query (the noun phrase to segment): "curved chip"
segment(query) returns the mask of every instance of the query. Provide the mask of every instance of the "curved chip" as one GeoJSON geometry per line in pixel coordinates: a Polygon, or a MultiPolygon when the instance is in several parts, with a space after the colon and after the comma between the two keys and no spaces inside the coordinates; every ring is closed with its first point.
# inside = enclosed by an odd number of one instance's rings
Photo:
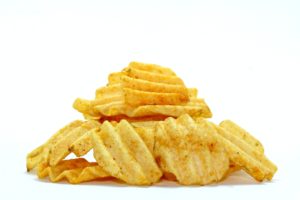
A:
{"type": "Polygon", "coordinates": [[[39,174],[39,178],[44,178],[48,176],[49,176],[49,179],[53,182],[57,182],[65,179],[66,180],[70,183],[75,184],[90,181],[97,180],[109,177],[109,173],[108,175],[96,162],[91,163],[82,158],[75,158],[77,159],[66,160],[60,161],[57,165],[53,166],[46,166],[41,169],[40,170],[39,174]]]}
{"type": "Polygon", "coordinates": [[[160,74],[168,75],[172,76],[176,76],[176,75],[170,68],[164,67],[154,64],[149,64],[138,62],[130,62],[128,66],[128,68],[132,69],[136,69],[150,72],[160,74]]]}
{"type": "MultiPolygon", "coordinates": [[[[182,85],[184,84],[182,80],[178,77],[174,75],[167,75],[159,73],[152,72],[131,67],[128,67],[123,70],[124,73],[133,78],[145,80],[153,82],[166,83],[171,84],[182,85]]],[[[111,77],[111,81],[109,82],[116,82],[118,81],[114,81],[111,77]]],[[[116,74],[112,76],[117,76],[116,74]]]]}
{"type": "Polygon", "coordinates": [[[57,164],[69,154],[73,151],[78,155],[85,155],[88,151],[92,149],[92,145],[89,139],[87,139],[90,130],[100,127],[100,123],[96,121],[91,120],[84,122],[78,120],[69,124],[60,130],[55,134],[44,144],[37,148],[27,155],[27,172],[38,166],[39,164],[43,163],[43,165],[49,165],[53,166],[57,164]]]}
{"type": "Polygon", "coordinates": [[[160,166],[167,177],[171,174],[173,174],[179,183],[187,185],[198,184],[202,185],[221,180],[225,175],[229,168],[229,158],[222,145],[211,135],[207,135],[204,129],[199,129],[193,119],[187,115],[183,115],[176,120],[173,118],[169,118],[159,124],[156,131],[156,142],[154,152],[160,166]]]}
{"type": "Polygon", "coordinates": [[[144,142],[139,135],[131,125],[127,121],[123,120],[114,127],[107,121],[104,122],[101,127],[101,131],[93,134],[94,150],[94,156],[100,166],[104,168],[109,174],[130,184],[147,185],[151,184],[158,181],[161,176],[161,172],[156,163],[151,153],[144,142]]]}

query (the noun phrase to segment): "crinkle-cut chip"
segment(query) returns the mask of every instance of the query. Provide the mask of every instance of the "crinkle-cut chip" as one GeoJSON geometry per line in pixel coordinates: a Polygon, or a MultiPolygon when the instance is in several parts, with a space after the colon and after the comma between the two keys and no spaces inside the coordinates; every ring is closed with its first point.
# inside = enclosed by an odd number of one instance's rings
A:
{"type": "MultiPolygon", "coordinates": [[[[82,109],[74,104],[74,108],[81,112],[85,115],[86,119],[97,119],[116,116],[126,116],[131,118],[136,117],[150,117],[159,115],[160,116],[168,116],[177,117],[183,114],[188,114],[192,116],[200,116],[208,118],[212,116],[212,114],[208,106],[203,100],[199,100],[199,102],[190,102],[185,105],[149,105],[139,106],[135,108],[131,106],[125,104],[121,101],[118,101],[101,105],[97,105],[87,110],[82,109]]],[[[85,102],[89,105],[90,103],[87,101],[84,101],[79,104],[83,104],[85,102]]],[[[81,101],[79,98],[77,101],[81,101]]],[[[86,105],[85,108],[89,108],[86,105]]]]}
{"type": "Polygon", "coordinates": [[[137,122],[144,123],[157,121],[161,121],[165,120],[165,119],[170,116],[160,115],[147,116],[135,117],[129,117],[125,115],[118,115],[114,116],[105,116],[100,118],[99,120],[101,123],[105,121],[110,121],[110,122],[114,121],[119,122],[124,119],[125,120],[131,123],[137,122]]]}
{"type": "Polygon", "coordinates": [[[240,167],[244,170],[250,175],[258,181],[263,181],[264,179],[271,180],[273,176],[277,170],[277,168],[271,161],[267,159],[263,153],[256,148],[251,145],[243,140],[242,138],[238,137],[225,129],[221,127],[215,126],[208,122],[204,119],[198,118],[197,123],[199,127],[205,127],[207,130],[207,134],[213,134],[217,135],[218,140],[223,144],[229,156],[231,161],[236,165],[240,167]]]}
{"type": "Polygon", "coordinates": [[[109,108],[111,104],[112,105],[113,105],[117,103],[122,104],[125,106],[124,101],[124,96],[120,96],[116,95],[114,96],[106,96],[108,97],[92,100],[86,100],[81,98],[77,98],[74,102],[73,104],[73,108],[82,113],[92,117],[98,117],[102,114],[100,113],[95,108],[95,107],[100,106],[105,106],[109,108]]]}
{"type": "Polygon", "coordinates": [[[128,68],[132,69],[136,69],[140,70],[154,73],[167,75],[171,75],[176,76],[176,74],[169,68],[164,67],[154,64],[149,64],[138,62],[131,62],[130,64],[129,62],[128,68]]]}
{"type": "Polygon", "coordinates": [[[38,147],[28,154],[26,160],[26,165],[27,171],[30,171],[35,168],[38,164],[39,163],[41,162],[43,155],[45,147],[46,146],[42,145],[38,147]]]}
{"type": "Polygon", "coordinates": [[[95,128],[100,128],[100,122],[90,120],[85,122],[79,121],[78,120],[69,124],[60,130],[55,134],[45,143],[28,154],[27,159],[27,170],[29,171],[36,167],[40,164],[47,165],[50,163],[51,166],[55,165],[72,151],[76,154],[81,156],[87,153],[92,147],[90,141],[86,135],[89,135],[89,131],[95,128]]]}
{"type": "Polygon", "coordinates": [[[173,118],[168,118],[163,122],[159,122],[156,131],[155,142],[155,146],[154,150],[156,159],[164,173],[165,177],[170,177],[171,174],[176,177],[179,183],[186,185],[197,184],[202,185],[221,180],[229,169],[229,158],[223,147],[213,136],[205,134],[205,130],[199,130],[196,123],[194,122],[192,118],[187,115],[182,115],[176,120],[173,118]]]}
{"type": "MultiPolygon", "coordinates": [[[[124,73],[130,77],[134,78],[139,79],[145,80],[153,82],[165,83],[179,85],[184,85],[183,81],[179,77],[172,75],[167,75],[153,72],[142,70],[141,70],[134,68],[131,67],[131,68],[128,67],[124,69],[123,72],[124,73]]],[[[115,77],[119,76],[115,73],[116,74],[112,75],[111,81],[112,83],[117,82],[115,78],[115,77]]],[[[119,81],[120,81],[120,79],[116,79],[119,81]]],[[[121,74],[122,73],[118,74],[121,75],[121,74]]]]}
{"type": "Polygon", "coordinates": [[[93,148],[91,136],[91,131],[88,132],[80,137],[70,146],[69,150],[74,153],[77,157],[80,157],[85,155],[93,148]]]}
{"type": "Polygon", "coordinates": [[[131,125],[127,121],[123,120],[115,127],[113,126],[107,121],[104,122],[101,127],[101,131],[93,134],[94,150],[94,156],[100,166],[102,166],[107,172],[113,176],[130,184],[144,185],[148,185],[158,181],[161,176],[161,172],[156,163],[151,153],[144,142],[139,135],[131,125]]]}
{"type": "Polygon", "coordinates": [[[101,87],[96,90],[96,98],[94,99],[103,99],[112,98],[116,96],[118,96],[120,99],[123,95],[123,91],[121,83],[119,83],[117,84],[110,85],[103,87],[101,87]]]}
{"type": "Polygon", "coordinates": [[[233,122],[229,120],[224,120],[218,125],[221,127],[225,129],[233,135],[242,139],[250,145],[257,149],[259,152],[264,153],[264,148],[260,141],[258,140],[250,134],[245,130],[233,122]]]}
{"type": "Polygon", "coordinates": [[[90,163],[83,158],[77,158],[75,159],[67,160],[63,160],[58,163],[57,165],[53,166],[44,166],[39,173],[39,178],[44,178],[48,176],[49,176],[49,178],[52,182],[56,182],[61,181],[65,179],[66,180],[70,183],[75,184],[83,182],[96,180],[106,178],[110,175],[106,172],[95,162],[90,163]]]}
{"type": "Polygon", "coordinates": [[[132,118],[133,117],[150,117],[159,115],[160,116],[170,116],[177,117],[183,114],[187,113],[191,115],[192,116],[201,116],[206,117],[211,115],[205,114],[205,110],[202,111],[202,107],[193,105],[190,106],[186,105],[150,105],[140,106],[134,109],[125,105],[121,102],[116,102],[108,105],[104,105],[96,106],[95,109],[96,110],[104,116],[108,117],[113,116],[125,115],[132,118]]]}
{"type": "MultiPolygon", "coordinates": [[[[200,116],[206,118],[210,118],[212,117],[212,113],[210,109],[204,100],[205,99],[198,98],[194,98],[196,99],[193,99],[185,105],[192,106],[196,106],[201,107],[201,112],[200,116]]],[[[190,113],[185,113],[188,114],[190,113]]]]}
{"type": "Polygon", "coordinates": [[[150,128],[154,129],[158,123],[159,121],[163,121],[166,119],[160,120],[156,120],[154,117],[152,120],[148,120],[136,121],[132,121],[130,122],[133,127],[138,128],[150,128]]]}
{"type": "Polygon", "coordinates": [[[153,123],[152,122],[152,125],[149,124],[144,126],[140,126],[141,124],[138,125],[138,127],[135,127],[138,124],[132,124],[135,128],[136,131],[145,143],[152,155],[154,154],[155,136],[154,127],[156,126],[157,122],[153,123]]]}
{"type": "Polygon", "coordinates": [[[129,117],[148,117],[152,116],[161,115],[177,117],[182,114],[186,113],[194,116],[211,117],[212,114],[209,108],[203,99],[197,99],[197,89],[193,88],[188,88],[189,97],[192,99],[188,103],[179,105],[153,105],[133,106],[127,105],[124,101],[124,97],[118,91],[120,90],[120,86],[118,83],[117,85],[109,86],[97,89],[98,93],[95,95],[99,98],[91,101],[78,98],[74,101],[73,107],[84,115],[86,119],[97,119],[123,115],[129,117]]]}
{"type": "Polygon", "coordinates": [[[185,95],[180,93],[167,93],[151,92],[136,90],[128,88],[124,88],[124,95],[125,103],[126,103],[133,106],[146,105],[179,105],[188,101],[188,96],[185,95]]]}
{"type": "Polygon", "coordinates": [[[145,117],[149,116],[149,117],[158,115],[163,116],[168,116],[177,117],[183,114],[188,114],[192,116],[212,117],[212,114],[209,108],[202,99],[202,102],[197,104],[193,103],[189,103],[185,105],[149,105],[139,106],[135,108],[131,106],[126,105],[122,102],[115,102],[108,104],[95,106],[93,113],[100,113],[98,118],[105,117],[109,117],[114,116],[125,115],[129,117],[145,117]]]}
{"type": "Polygon", "coordinates": [[[49,161],[48,160],[49,152],[53,145],[57,143],[61,138],[65,137],[65,135],[74,129],[75,129],[83,124],[84,122],[77,120],[70,123],[61,129],[56,133],[45,143],[37,148],[27,155],[27,171],[29,171],[35,168],[40,163],[49,161]]]}
{"type": "Polygon", "coordinates": [[[89,133],[92,129],[99,128],[100,126],[99,122],[95,121],[86,121],[80,126],[70,131],[62,138],[56,143],[52,145],[49,155],[49,162],[50,166],[54,166],[71,153],[71,148],[72,146],[76,141],[81,139],[81,137],[89,133]]]}
{"type": "Polygon", "coordinates": [[[177,123],[185,128],[187,132],[188,132],[193,136],[187,138],[189,146],[190,144],[194,149],[198,149],[199,142],[202,142],[202,146],[201,150],[202,156],[200,156],[204,165],[208,168],[203,170],[208,172],[206,173],[209,177],[203,178],[208,182],[215,182],[221,180],[225,174],[228,169],[229,163],[229,159],[227,154],[223,146],[217,139],[214,135],[210,135],[206,134],[206,129],[200,129],[192,118],[188,114],[184,114],[177,119],[177,123]],[[196,139],[192,138],[196,137],[196,139]]]}
{"type": "Polygon", "coordinates": [[[74,101],[73,106],[73,108],[80,112],[92,117],[100,116],[99,115],[99,114],[94,112],[96,111],[94,110],[92,105],[92,101],[83,99],[82,98],[78,98],[74,101]]]}
{"type": "Polygon", "coordinates": [[[115,84],[120,84],[121,82],[121,77],[123,74],[123,72],[113,72],[115,73],[110,73],[108,77],[108,86],[113,86],[115,84]]]}
{"type": "Polygon", "coordinates": [[[132,107],[125,104],[121,101],[115,101],[117,102],[113,102],[106,104],[102,105],[98,105],[93,108],[98,114],[99,112],[99,118],[104,117],[109,117],[114,116],[125,115],[129,116],[126,114],[131,111],[133,109],[132,107]]]}
{"type": "MultiPolygon", "coordinates": [[[[123,95],[124,97],[123,90],[123,86],[120,81],[116,84],[109,85],[104,87],[101,87],[96,90],[96,100],[108,99],[112,99],[112,101],[119,101],[124,100],[123,95]],[[116,99],[118,100],[113,100],[116,99]]],[[[198,92],[196,88],[186,88],[186,91],[189,98],[197,98],[197,96],[198,92]]],[[[169,85],[172,86],[176,86],[180,88],[183,86],[179,85],[169,85]]],[[[163,86],[167,84],[159,84],[163,86]]],[[[171,91],[169,92],[173,92],[175,91],[171,91]]],[[[105,101],[107,100],[102,100],[105,101]]],[[[100,102],[102,101],[97,101],[100,102]]],[[[120,78],[121,80],[121,77],[120,78]]]]}
{"type": "Polygon", "coordinates": [[[132,78],[126,75],[122,75],[124,76],[121,76],[121,82],[123,87],[126,88],[130,88],[136,90],[144,91],[148,92],[167,93],[176,93],[181,94],[188,97],[188,89],[183,85],[170,84],[166,83],[153,82],[146,80],[132,78]]]}
{"type": "Polygon", "coordinates": [[[123,120],[116,126],[116,130],[119,134],[124,144],[128,147],[129,151],[136,161],[138,162],[142,169],[149,183],[153,183],[158,181],[162,174],[154,159],[154,158],[147,146],[142,139],[139,134],[132,126],[132,125],[125,120],[123,120]]]}
{"type": "Polygon", "coordinates": [[[194,99],[197,98],[198,92],[199,91],[195,88],[187,88],[188,90],[188,95],[190,99],[194,99]]]}
{"type": "MultiPolygon", "coordinates": [[[[117,91],[114,93],[123,93],[125,103],[134,106],[138,105],[169,104],[180,104],[188,102],[189,98],[188,91],[183,82],[176,75],[176,74],[169,69],[155,65],[139,63],[132,62],[128,67],[123,70],[123,72],[113,73],[109,75],[109,82],[107,87],[114,87],[117,91]],[[140,71],[143,75],[138,78],[130,76],[130,72],[131,70],[135,72],[140,71]],[[132,97],[137,94],[141,94],[141,98],[137,97],[133,98],[132,97]],[[158,74],[157,79],[154,79],[154,74],[158,74]],[[147,79],[142,79],[143,76],[147,79]],[[168,83],[167,80],[172,81],[168,83]],[[174,83],[173,83],[175,79],[177,81],[174,83]],[[181,84],[177,83],[181,82],[181,84]],[[164,94],[157,94],[162,93],[164,94]],[[154,96],[155,98],[151,97],[154,96]]],[[[105,90],[108,91],[108,89],[101,89],[101,88],[96,91],[96,97],[97,99],[101,98],[101,92],[105,90]]],[[[102,94],[102,98],[106,98],[103,96],[102,94]]]]}
{"type": "Polygon", "coordinates": [[[100,118],[101,116],[102,115],[106,115],[102,113],[114,113],[107,116],[118,115],[119,115],[121,110],[124,110],[125,108],[130,109],[130,107],[124,104],[124,101],[117,101],[117,99],[111,100],[106,101],[108,102],[103,102],[101,98],[101,100],[87,100],[79,98],[77,98],[74,102],[73,104],[73,108],[82,113],[90,117],[91,118],[100,118]],[[101,108],[101,110],[100,111],[96,108],[101,108]],[[116,107],[117,105],[117,109],[116,107]]]}
{"type": "Polygon", "coordinates": [[[168,116],[177,117],[183,114],[187,113],[193,116],[202,116],[202,108],[199,106],[179,105],[145,105],[147,106],[142,106],[138,107],[130,113],[128,113],[128,115],[133,117],[145,116],[162,115],[168,116]]]}

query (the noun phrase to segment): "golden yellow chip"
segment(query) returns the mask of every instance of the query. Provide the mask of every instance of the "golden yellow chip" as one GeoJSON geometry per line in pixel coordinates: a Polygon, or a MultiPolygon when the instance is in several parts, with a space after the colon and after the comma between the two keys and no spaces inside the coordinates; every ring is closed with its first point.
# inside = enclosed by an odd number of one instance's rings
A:
{"type": "Polygon", "coordinates": [[[277,170],[277,168],[271,161],[267,159],[263,153],[260,148],[255,145],[250,144],[241,137],[236,137],[236,133],[230,132],[223,128],[218,126],[213,125],[204,119],[199,118],[195,121],[197,121],[198,126],[207,128],[207,134],[213,134],[217,135],[218,140],[223,144],[229,156],[231,161],[246,171],[250,175],[254,178],[259,181],[263,181],[264,179],[271,180],[273,176],[277,170]]]}
{"type": "Polygon", "coordinates": [[[259,152],[264,153],[264,149],[262,144],[255,138],[245,130],[243,129],[233,122],[229,120],[224,120],[218,125],[221,127],[225,129],[229,132],[237,137],[241,138],[242,139],[250,145],[257,149],[259,152]]]}
{"type": "Polygon", "coordinates": [[[172,76],[176,76],[176,74],[170,69],[166,67],[164,67],[154,64],[149,64],[138,62],[131,62],[130,64],[129,62],[128,68],[132,69],[136,69],[153,73],[167,75],[172,76]]]}
{"type": "Polygon", "coordinates": [[[54,144],[55,144],[62,138],[72,130],[75,129],[83,124],[83,122],[78,120],[77,120],[73,122],[72,122],[61,129],[51,137],[48,141],[31,152],[27,155],[27,171],[29,171],[35,168],[40,163],[44,162],[48,162],[50,149],[51,149],[54,144]]]}
{"type": "Polygon", "coordinates": [[[89,118],[97,119],[115,116],[126,116],[131,118],[136,117],[146,117],[167,116],[178,117],[183,114],[188,114],[192,116],[200,116],[210,118],[212,114],[209,108],[203,99],[194,99],[186,104],[180,105],[146,105],[134,107],[127,105],[122,101],[113,101],[110,103],[103,103],[97,99],[97,100],[90,101],[81,99],[76,99],[73,105],[74,108],[89,118]]]}
{"type": "MultiPolygon", "coordinates": [[[[151,72],[146,70],[142,70],[132,67],[128,67],[123,70],[124,73],[129,76],[133,78],[145,80],[153,82],[165,83],[169,84],[180,85],[184,85],[183,81],[178,77],[174,75],[168,75],[160,73],[151,72]]],[[[110,76],[109,82],[111,83],[115,83],[120,82],[120,79],[116,77],[120,77],[120,74],[114,73],[110,76]]]]}
{"type": "Polygon", "coordinates": [[[157,128],[156,133],[155,156],[166,177],[170,177],[170,174],[175,176],[179,183],[187,185],[196,184],[202,185],[221,180],[225,175],[229,168],[229,159],[222,145],[211,135],[207,135],[204,129],[198,129],[197,124],[187,115],[183,115],[176,120],[173,118],[169,118],[163,122],[160,122],[157,128]]]}
{"type": "Polygon", "coordinates": [[[76,159],[66,160],[60,161],[57,165],[53,166],[45,166],[41,168],[39,174],[39,178],[44,178],[48,176],[49,176],[49,179],[53,182],[57,182],[65,179],[70,183],[75,184],[83,182],[96,180],[106,178],[110,176],[96,163],[95,162],[91,163],[82,158],[78,158],[76,159]]]}
{"type": "Polygon", "coordinates": [[[74,121],[61,129],[49,139],[46,143],[32,151],[32,152],[28,154],[27,159],[27,170],[29,171],[36,167],[43,162],[43,165],[49,165],[53,166],[60,162],[63,159],[73,150],[79,155],[83,155],[89,151],[92,147],[88,140],[86,139],[85,135],[89,135],[89,131],[95,128],[100,128],[100,123],[96,121],[88,121],[84,122],[80,121],[74,121]]]}
{"type": "Polygon", "coordinates": [[[151,153],[144,142],[139,135],[131,125],[126,121],[122,120],[116,127],[112,126],[108,121],[104,122],[101,127],[101,131],[93,134],[94,150],[94,156],[100,166],[111,175],[130,184],[146,185],[151,184],[158,181],[161,176],[161,172],[156,163],[151,153]]]}
{"type": "Polygon", "coordinates": [[[183,85],[174,84],[155,82],[140,79],[132,78],[126,75],[122,75],[121,78],[122,87],[137,90],[150,92],[165,93],[174,93],[181,94],[187,97],[188,97],[188,89],[183,85]]]}

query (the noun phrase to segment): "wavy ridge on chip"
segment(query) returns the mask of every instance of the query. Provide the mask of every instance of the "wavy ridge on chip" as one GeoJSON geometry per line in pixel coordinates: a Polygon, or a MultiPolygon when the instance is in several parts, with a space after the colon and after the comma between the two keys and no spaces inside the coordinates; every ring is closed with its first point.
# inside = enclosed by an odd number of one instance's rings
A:
{"type": "Polygon", "coordinates": [[[198,184],[203,185],[219,181],[224,177],[229,169],[229,158],[222,144],[212,135],[208,135],[205,130],[198,128],[196,123],[189,115],[183,115],[176,119],[170,117],[164,121],[159,123],[156,130],[155,156],[166,177],[170,177],[171,174],[179,183],[186,185],[191,185],[198,184]]]}
{"type": "Polygon", "coordinates": [[[87,161],[83,158],[75,158],[77,159],[64,160],[60,161],[57,165],[53,166],[50,166],[44,163],[44,164],[38,167],[42,169],[40,169],[38,174],[39,178],[43,178],[48,177],[52,182],[56,182],[64,180],[66,180],[70,183],[75,184],[90,181],[97,180],[110,177],[96,162],[89,162],[87,161]]]}
{"type": "Polygon", "coordinates": [[[92,134],[94,145],[94,156],[99,165],[112,176],[131,184],[148,185],[157,182],[160,178],[162,174],[154,159],[154,158],[147,146],[138,133],[127,121],[122,120],[114,127],[110,122],[106,121],[101,125],[101,131],[92,134]]]}
{"type": "Polygon", "coordinates": [[[61,129],[50,138],[47,142],[42,145],[38,147],[27,155],[27,172],[35,168],[41,164],[44,166],[54,166],[58,164],[62,160],[72,152],[78,156],[82,156],[92,149],[91,137],[87,136],[91,133],[90,132],[98,128],[102,125],[99,122],[91,120],[85,122],[77,120],[70,123],[61,129]]]}
{"type": "Polygon", "coordinates": [[[79,98],[74,101],[73,107],[80,112],[85,114],[93,118],[109,117],[113,116],[124,115],[130,117],[141,117],[161,115],[167,116],[178,117],[183,114],[188,114],[192,116],[199,116],[208,118],[213,116],[204,99],[196,98],[197,94],[197,89],[191,88],[187,91],[189,91],[190,101],[187,103],[179,105],[143,105],[135,107],[129,105],[125,103],[122,94],[120,94],[120,89],[117,87],[122,87],[119,85],[114,85],[101,88],[97,90],[97,99],[93,100],[87,100],[79,98]]]}

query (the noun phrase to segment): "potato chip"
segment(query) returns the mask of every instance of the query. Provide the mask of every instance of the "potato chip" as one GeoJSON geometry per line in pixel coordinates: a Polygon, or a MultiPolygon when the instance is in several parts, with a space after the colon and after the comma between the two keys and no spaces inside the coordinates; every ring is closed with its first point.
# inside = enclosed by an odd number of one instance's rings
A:
{"type": "Polygon", "coordinates": [[[53,145],[68,133],[72,130],[82,125],[83,123],[82,121],[76,120],[67,125],[61,129],[56,133],[45,143],[37,148],[27,155],[27,171],[30,171],[36,167],[39,163],[44,162],[48,162],[49,154],[49,152],[53,145]]]}
{"type": "Polygon", "coordinates": [[[89,134],[89,131],[95,128],[100,128],[100,123],[96,121],[88,121],[84,122],[80,121],[74,121],[61,129],[49,139],[46,143],[32,151],[32,152],[28,154],[27,159],[27,171],[29,171],[36,167],[41,163],[48,165],[49,164],[53,166],[60,162],[64,158],[73,150],[74,150],[77,155],[83,155],[89,151],[92,147],[88,140],[84,136],[89,134]]]}
{"type": "MultiPolygon", "coordinates": [[[[166,75],[164,74],[151,72],[146,70],[141,70],[136,68],[130,67],[128,67],[124,69],[123,72],[130,77],[138,79],[147,80],[147,81],[163,83],[178,85],[184,85],[183,81],[178,77],[174,75],[166,75]]],[[[112,75],[109,82],[112,83],[120,82],[120,79],[114,78],[118,76],[120,77],[120,74],[117,75],[116,73],[112,75]]]]}
{"type": "Polygon", "coordinates": [[[179,93],[168,93],[148,92],[146,91],[136,90],[128,88],[124,88],[124,98],[126,103],[133,106],[146,105],[178,105],[184,103],[188,101],[187,97],[183,94],[179,93]]]}
{"type": "Polygon", "coordinates": [[[113,100],[110,102],[115,101],[119,101],[124,100],[123,96],[123,89],[121,84],[119,83],[117,84],[109,85],[104,87],[98,88],[96,91],[96,95],[95,99],[110,99],[116,97],[118,97],[117,100],[113,100]]]}
{"type": "Polygon", "coordinates": [[[230,132],[224,128],[213,125],[204,119],[199,118],[195,121],[197,121],[198,126],[206,128],[208,134],[213,134],[217,135],[218,140],[223,144],[229,156],[231,161],[244,170],[250,175],[254,178],[259,181],[263,181],[264,179],[271,180],[273,176],[277,170],[277,168],[271,161],[270,162],[256,145],[254,146],[244,141],[241,137],[237,137],[235,133],[230,132]]]}
{"type": "Polygon", "coordinates": [[[237,137],[241,138],[242,139],[250,145],[257,149],[259,152],[264,153],[264,149],[262,144],[255,138],[245,130],[243,129],[233,122],[229,120],[224,120],[218,125],[221,127],[225,129],[229,132],[237,137]]]}
{"type": "MultiPolygon", "coordinates": [[[[188,90],[181,79],[177,77],[175,73],[171,70],[167,68],[161,67],[157,65],[133,62],[121,72],[114,73],[110,74],[108,80],[109,80],[108,87],[119,87],[123,92],[125,104],[128,104],[133,106],[144,105],[151,105],[155,104],[164,105],[171,105],[180,104],[188,102],[189,98],[188,94],[188,90]]],[[[101,90],[97,90],[96,94],[96,98],[99,99],[99,94],[101,90]]]]}
{"type": "Polygon", "coordinates": [[[88,132],[92,130],[92,129],[99,128],[100,124],[98,122],[94,121],[88,121],[84,123],[81,126],[74,129],[67,133],[65,137],[62,138],[54,144],[53,145],[49,154],[49,162],[50,166],[53,166],[70,154],[71,146],[78,140],[82,139],[82,135],[83,136],[90,133],[88,132]]]}
{"type": "Polygon", "coordinates": [[[182,105],[146,105],[134,107],[127,105],[122,101],[114,101],[110,103],[101,104],[103,103],[98,104],[98,100],[91,101],[80,99],[76,99],[73,105],[74,108],[80,112],[84,113],[88,119],[97,119],[115,116],[126,116],[131,118],[138,117],[146,117],[167,116],[178,117],[183,114],[188,114],[192,116],[200,116],[210,118],[212,114],[209,108],[203,99],[194,99],[190,102],[186,104],[182,105]]]}
{"type": "Polygon", "coordinates": [[[115,127],[113,126],[107,121],[104,122],[101,127],[101,131],[93,134],[94,150],[94,156],[100,166],[111,175],[130,184],[147,185],[158,181],[161,176],[161,172],[156,163],[151,153],[139,135],[131,125],[127,121],[123,120],[115,127]]]}
{"type": "Polygon", "coordinates": [[[137,90],[150,92],[163,93],[174,93],[181,94],[187,97],[188,99],[188,89],[183,85],[174,84],[166,83],[154,82],[140,79],[132,78],[126,75],[122,75],[124,76],[121,76],[121,81],[122,87],[137,90]]]}
{"type": "Polygon", "coordinates": [[[149,64],[138,62],[131,62],[130,64],[129,62],[128,68],[132,69],[136,69],[141,70],[158,74],[162,74],[172,76],[176,76],[176,75],[171,69],[154,64],[149,64]]]}
{"type": "Polygon", "coordinates": [[[167,178],[171,174],[175,176],[179,183],[187,185],[196,184],[202,185],[221,180],[228,170],[229,168],[229,159],[222,145],[211,135],[207,135],[203,129],[198,129],[196,123],[187,115],[183,115],[176,120],[173,118],[169,118],[163,122],[160,122],[157,128],[156,132],[155,157],[167,178]]]}
{"type": "Polygon", "coordinates": [[[109,177],[109,175],[96,163],[95,162],[91,163],[82,158],[77,158],[75,159],[67,160],[63,160],[58,163],[57,165],[53,166],[47,166],[42,169],[39,174],[39,178],[44,178],[48,176],[49,176],[49,179],[53,182],[57,182],[65,179],[70,183],[75,184],[83,182],[97,180],[109,177]]]}

